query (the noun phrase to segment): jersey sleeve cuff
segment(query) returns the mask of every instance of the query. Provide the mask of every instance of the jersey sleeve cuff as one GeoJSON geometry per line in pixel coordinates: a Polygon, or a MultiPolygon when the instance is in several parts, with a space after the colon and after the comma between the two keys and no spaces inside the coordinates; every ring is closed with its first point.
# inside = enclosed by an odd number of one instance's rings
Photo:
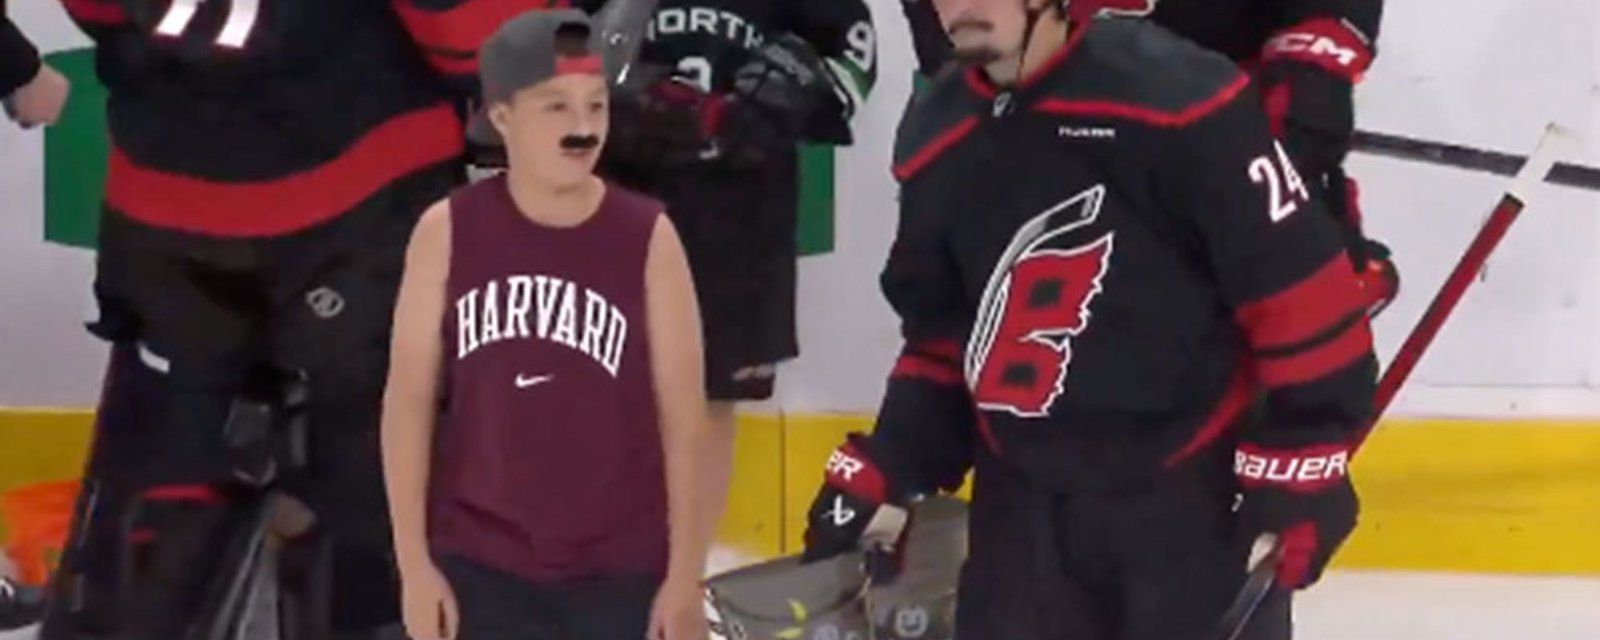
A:
{"type": "Polygon", "coordinates": [[[41,62],[37,51],[10,20],[0,17],[0,97],[7,97],[34,78],[40,70],[41,62]]]}

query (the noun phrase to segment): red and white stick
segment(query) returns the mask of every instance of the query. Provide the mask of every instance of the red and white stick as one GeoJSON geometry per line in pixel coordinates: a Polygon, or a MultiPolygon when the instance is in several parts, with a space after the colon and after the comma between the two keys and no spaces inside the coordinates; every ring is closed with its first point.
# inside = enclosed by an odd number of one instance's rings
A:
{"type": "Polygon", "coordinates": [[[1362,443],[1390,404],[1491,254],[1524,209],[1530,196],[1551,171],[1563,143],[1571,138],[1571,134],[1554,122],[1547,126],[1536,147],[1461,258],[1382,376],[1378,387],[1373,421],[1362,434],[1358,443],[1362,443]]]}

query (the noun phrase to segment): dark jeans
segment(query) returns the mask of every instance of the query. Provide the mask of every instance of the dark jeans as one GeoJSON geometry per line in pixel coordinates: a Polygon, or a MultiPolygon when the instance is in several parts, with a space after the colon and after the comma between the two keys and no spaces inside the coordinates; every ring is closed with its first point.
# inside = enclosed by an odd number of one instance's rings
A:
{"type": "Polygon", "coordinates": [[[596,578],[553,584],[540,584],[460,557],[446,556],[438,559],[438,565],[453,587],[461,617],[457,640],[639,640],[645,637],[651,608],[661,578],[650,576],[625,576],[596,578]]]}

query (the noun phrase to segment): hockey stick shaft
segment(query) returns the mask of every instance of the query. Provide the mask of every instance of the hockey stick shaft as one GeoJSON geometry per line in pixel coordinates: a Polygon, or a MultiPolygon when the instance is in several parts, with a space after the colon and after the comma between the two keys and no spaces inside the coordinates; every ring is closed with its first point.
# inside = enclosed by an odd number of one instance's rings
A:
{"type": "Polygon", "coordinates": [[[1222,617],[1219,630],[1214,637],[1218,640],[1236,640],[1243,632],[1259,607],[1276,585],[1275,577],[1278,563],[1282,554],[1282,548],[1276,535],[1268,533],[1258,538],[1252,550],[1250,569],[1245,582],[1222,617]]]}
{"type": "MultiPolygon", "coordinates": [[[[1522,168],[1528,165],[1529,157],[1503,153],[1459,145],[1362,130],[1353,133],[1352,149],[1359,153],[1446,166],[1510,177],[1518,175],[1522,168]]],[[[1588,190],[1600,191],[1600,168],[1569,163],[1554,163],[1538,177],[1552,184],[1588,190]]]]}
{"type": "Polygon", "coordinates": [[[1552,123],[1546,130],[1535,150],[1467,248],[1451,273],[1401,347],[1380,380],[1375,401],[1374,420],[1358,442],[1364,442],[1378,416],[1382,416],[1467,290],[1474,278],[1524,209],[1528,197],[1554,165],[1559,142],[1566,134],[1552,123]]]}

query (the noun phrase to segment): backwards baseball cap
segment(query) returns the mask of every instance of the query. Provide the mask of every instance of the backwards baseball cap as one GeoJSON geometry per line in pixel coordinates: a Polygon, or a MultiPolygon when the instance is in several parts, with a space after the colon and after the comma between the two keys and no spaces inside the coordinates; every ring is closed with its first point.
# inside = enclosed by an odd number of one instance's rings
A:
{"type": "Polygon", "coordinates": [[[605,76],[605,64],[592,33],[592,25],[584,11],[573,9],[535,9],[523,13],[502,24],[483,44],[479,53],[479,74],[482,87],[482,104],[468,122],[466,134],[473,142],[486,145],[502,144],[500,135],[488,118],[488,106],[494,102],[507,100],[516,92],[562,75],[577,73],[605,76]]]}

